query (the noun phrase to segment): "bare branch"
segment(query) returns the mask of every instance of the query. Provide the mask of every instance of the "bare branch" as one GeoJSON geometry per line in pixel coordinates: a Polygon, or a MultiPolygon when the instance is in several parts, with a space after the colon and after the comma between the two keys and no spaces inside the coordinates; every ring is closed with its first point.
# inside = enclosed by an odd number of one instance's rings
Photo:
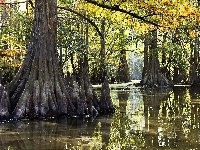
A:
{"type": "Polygon", "coordinates": [[[99,35],[102,39],[104,38],[98,27],[93,21],[82,14],[68,7],[62,7],[58,6],[57,8],[66,10],[75,14],[79,16],[85,20],[87,20],[96,30],[99,35]]]}
{"type": "Polygon", "coordinates": [[[155,13],[151,13],[153,14],[149,14],[141,17],[145,18],[156,15],[159,15],[155,13]]]}
{"type": "Polygon", "coordinates": [[[27,0],[29,4],[30,4],[32,8],[35,8],[33,3],[32,0],[27,0]]]}
{"type": "Polygon", "coordinates": [[[30,4],[32,8],[35,8],[33,3],[32,0],[24,0],[26,1],[16,2],[17,1],[11,2],[0,2],[0,5],[8,5],[15,4],[28,3],[30,4]]]}
{"type": "Polygon", "coordinates": [[[28,1],[15,2],[17,1],[13,2],[0,2],[0,4],[4,5],[9,4],[15,4],[26,3],[28,1]]]}
{"type": "Polygon", "coordinates": [[[129,15],[133,17],[134,18],[138,19],[145,22],[146,23],[152,24],[152,25],[156,26],[160,26],[160,25],[156,23],[146,19],[145,17],[140,16],[137,14],[130,11],[129,11],[119,8],[119,5],[109,6],[110,5],[101,4],[93,0],[84,0],[87,2],[100,7],[103,8],[115,11],[121,12],[129,15]]]}

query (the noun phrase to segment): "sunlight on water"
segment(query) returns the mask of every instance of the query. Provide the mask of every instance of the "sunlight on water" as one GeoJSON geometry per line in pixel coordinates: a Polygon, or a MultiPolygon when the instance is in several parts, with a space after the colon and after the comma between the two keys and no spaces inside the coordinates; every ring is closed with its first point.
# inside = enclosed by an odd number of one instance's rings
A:
{"type": "Polygon", "coordinates": [[[62,118],[58,120],[53,119],[42,121],[33,121],[5,122],[0,124],[0,150],[38,150],[42,149],[51,150],[101,150],[136,150],[145,149],[149,150],[156,149],[199,149],[200,145],[200,89],[188,87],[176,87],[171,90],[147,91],[137,88],[111,90],[113,102],[117,108],[116,113],[112,115],[106,115],[93,119],[87,119],[75,118],[71,119],[67,118],[62,118]]]}

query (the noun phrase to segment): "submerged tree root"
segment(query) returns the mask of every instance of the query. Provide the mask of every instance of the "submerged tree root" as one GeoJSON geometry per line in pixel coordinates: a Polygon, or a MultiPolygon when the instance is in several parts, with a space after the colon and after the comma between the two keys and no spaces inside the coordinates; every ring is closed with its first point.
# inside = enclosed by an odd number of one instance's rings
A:
{"type": "Polygon", "coordinates": [[[152,88],[161,88],[168,87],[166,88],[171,87],[173,86],[172,82],[167,79],[162,73],[158,73],[154,75],[149,73],[148,74],[147,73],[142,81],[141,79],[140,85],[145,86],[152,88]]]}
{"type": "Polygon", "coordinates": [[[75,107],[76,112],[73,112],[75,113],[70,116],[75,117],[94,117],[100,115],[98,114],[114,113],[115,111],[115,109],[113,105],[112,106],[112,101],[110,95],[110,91],[108,81],[106,78],[103,84],[102,83],[102,88],[100,97],[98,97],[96,93],[93,89],[91,84],[90,84],[89,80],[86,79],[81,81],[81,85],[77,85],[79,84],[75,81],[74,82],[71,78],[72,83],[70,83],[69,90],[67,91],[71,91],[70,95],[70,99],[71,99],[73,104],[75,107]]]}
{"type": "MultiPolygon", "coordinates": [[[[95,117],[101,114],[114,113],[115,109],[112,103],[108,81],[106,78],[103,84],[102,83],[102,88],[100,97],[97,96],[91,85],[86,89],[83,88],[84,80],[82,85],[78,85],[78,83],[72,80],[68,86],[67,84],[67,90],[66,90],[68,94],[67,101],[61,101],[59,102],[55,99],[56,97],[55,93],[52,93],[50,86],[52,84],[45,84],[43,88],[41,88],[42,92],[40,92],[39,82],[35,80],[34,89],[31,95],[28,89],[24,90],[18,102],[14,107],[11,104],[7,93],[2,85],[0,85],[0,120],[15,119],[39,119],[51,117],[58,117],[64,115],[68,117],[95,117]]],[[[58,89],[56,91],[57,93],[61,93],[61,89],[57,85],[58,89]]],[[[58,95],[57,96],[58,98],[62,98],[58,95]]]]}

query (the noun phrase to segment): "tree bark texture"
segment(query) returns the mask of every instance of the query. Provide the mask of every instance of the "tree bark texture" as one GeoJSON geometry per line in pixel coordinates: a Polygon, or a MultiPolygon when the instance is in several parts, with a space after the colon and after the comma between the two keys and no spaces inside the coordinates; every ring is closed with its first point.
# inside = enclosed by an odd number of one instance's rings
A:
{"type": "Polygon", "coordinates": [[[150,35],[145,37],[145,56],[144,54],[145,60],[145,65],[143,69],[143,76],[144,76],[141,82],[142,85],[146,85],[152,87],[159,87],[170,86],[172,85],[169,80],[165,77],[165,75],[161,73],[161,70],[158,58],[157,41],[157,31],[155,30],[153,31],[152,31],[150,35]],[[149,52],[148,50],[149,48],[149,52]]]}
{"type": "Polygon", "coordinates": [[[24,117],[33,118],[44,117],[49,115],[58,114],[67,114],[70,106],[72,112],[74,109],[72,104],[70,105],[69,99],[69,95],[65,87],[64,83],[58,63],[58,60],[56,55],[57,51],[56,48],[57,14],[57,4],[56,0],[35,0],[35,11],[34,24],[33,28],[32,37],[30,41],[28,50],[27,55],[20,70],[13,81],[12,81],[8,87],[9,94],[11,103],[11,112],[14,118],[26,118],[24,117]]]}
{"type": "Polygon", "coordinates": [[[144,38],[144,65],[142,74],[142,78],[144,79],[147,69],[148,65],[148,61],[149,47],[148,49],[149,43],[149,36],[147,33],[144,38]]]}
{"type": "MultiPolygon", "coordinates": [[[[193,42],[191,39],[190,44],[191,51],[190,58],[190,65],[191,65],[190,67],[189,82],[191,85],[196,86],[194,85],[199,85],[200,83],[200,73],[199,75],[200,70],[199,59],[200,61],[199,54],[199,39],[200,38],[196,37],[193,42]]],[[[200,2],[199,0],[197,1],[198,3],[198,7],[200,6],[200,2]]]]}
{"type": "Polygon", "coordinates": [[[9,111],[10,107],[9,108],[10,105],[7,92],[6,92],[4,87],[0,84],[0,120],[4,120],[7,119],[9,115],[9,111]]]}
{"type": "MultiPolygon", "coordinates": [[[[2,106],[2,112],[0,115],[4,117],[10,117],[16,119],[29,118],[27,119],[43,118],[63,115],[74,116],[85,116],[98,115],[98,112],[110,110],[113,105],[110,99],[109,95],[103,100],[97,98],[93,90],[89,80],[88,69],[88,63],[81,61],[83,66],[81,66],[81,77],[80,84],[76,83],[76,81],[73,77],[68,75],[67,79],[64,79],[59,64],[56,46],[57,22],[57,4],[56,0],[35,0],[35,12],[32,36],[30,40],[26,57],[21,68],[11,83],[7,87],[9,101],[6,92],[0,95],[0,110],[2,106]],[[109,107],[104,107],[103,103],[104,103],[109,107]]],[[[0,92],[3,89],[0,85],[0,92]]],[[[110,94],[109,91],[106,93],[110,94]]]]}
{"type": "Polygon", "coordinates": [[[198,49],[199,45],[198,42],[199,42],[198,38],[195,38],[194,42],[191,41],[190,44],[191,51],[190,56],[190,70],[189,79],[189,83],[192,85],[198,85],[200,84],[199,69],[200,71],[199,66],[199,53],[198,49]]]}
{"type": "Polygon", "coordinates": [[[115,110],[111,100],[110,92],[109,83],[107,77],[105,77],[104,82],[102,85],[101,93],[100,102],[100,112],[106,114],[104,113],[114,112],[115,110]]]}
{"type": "Polygon", "coordinates": [[[117,77],[116,75],[117,82],[121,83],[125,82],[129,82],[130,80],[130,76],[129,69],[126,57],[126,52],[125,50],[121,50],[120,54],[121,52],[121,55],[119,65],[117,72],[117,77]]]}
{"type": "Polygon", "coordinates": [[[106,66],[105,62],[106,64],[105,60],[106,56],[106,50],[105,52],[106,48],[105,44],[106,46],[105,31],[106,21],[104,17],[101,22],[101,32],[103,36],[103,39],[101,36],[100,44],[101,42],[100,57],[100,65],[98,73],[98,79],[99,83],[103,83],[105,78],[105,76],[107,76],[106,66]]]}

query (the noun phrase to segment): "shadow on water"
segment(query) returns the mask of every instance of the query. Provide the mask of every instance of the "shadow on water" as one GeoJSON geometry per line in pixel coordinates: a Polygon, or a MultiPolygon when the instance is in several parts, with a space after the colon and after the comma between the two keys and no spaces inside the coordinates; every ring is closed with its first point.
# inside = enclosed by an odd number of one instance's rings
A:
{"type": "Polygon", "coordinates": [[[65,118],[61,118],[57,120],[53,119],[38,121],[5,122],[0,124],[0,150],[46,150],[63,150],[67,149],[74,150],[121,150],[144,149],[150,150],[159,149],[178,149],[182,150],[193,149],[198,149],[200,146],[199,142],[200,140],[200,88],[194,87],[186,87],[175,87],[170,90],[146,91],[138,88],[120,89],[116,89],[111,91],[113,102],[117,107],[116,113],[112,116],[102,116],[95,119],[65,118]]]}

